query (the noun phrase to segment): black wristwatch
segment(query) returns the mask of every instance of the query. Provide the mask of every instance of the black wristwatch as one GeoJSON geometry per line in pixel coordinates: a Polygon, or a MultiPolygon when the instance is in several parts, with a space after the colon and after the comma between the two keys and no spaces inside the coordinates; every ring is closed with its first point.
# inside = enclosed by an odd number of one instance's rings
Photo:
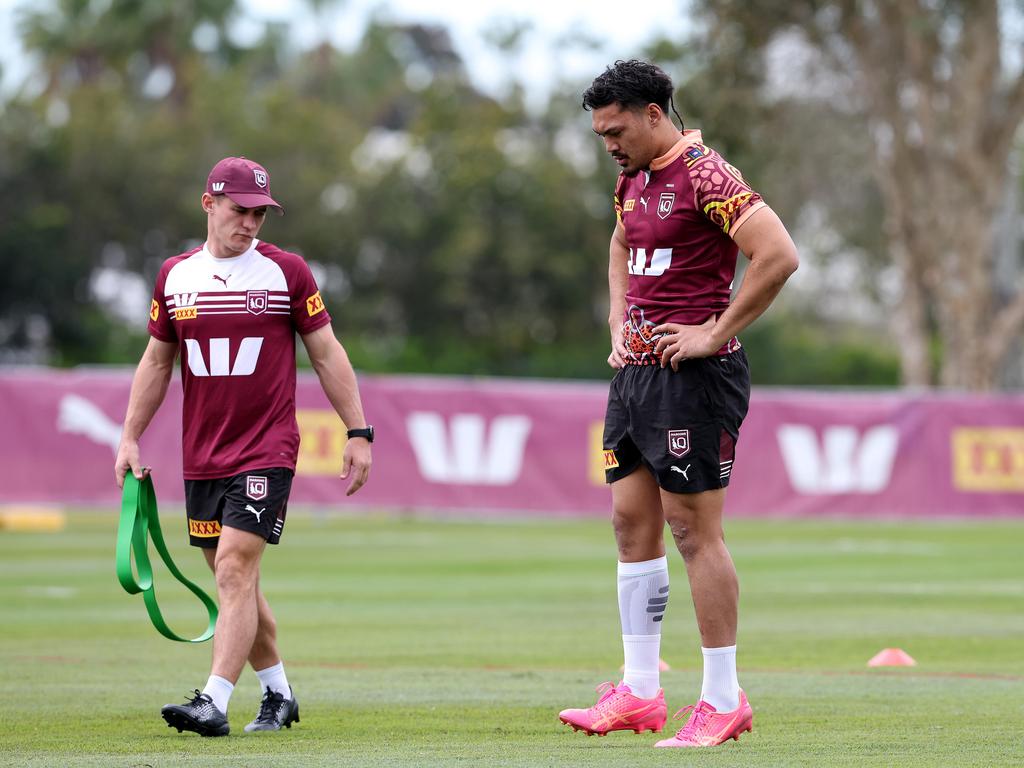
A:
{"type": "Polygon", "coordinates": [[[374,429],[372,425],[366,426],[368,427],[356,429],[348,429],[347,434],[348,440],[357,437],[365,438],[369,443],[373,443],[374,439],[374,429]]]}

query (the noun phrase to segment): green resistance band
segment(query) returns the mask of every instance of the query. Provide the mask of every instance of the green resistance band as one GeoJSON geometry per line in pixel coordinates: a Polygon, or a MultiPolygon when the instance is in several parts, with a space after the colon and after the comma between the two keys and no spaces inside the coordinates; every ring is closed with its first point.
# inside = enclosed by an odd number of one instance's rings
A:
{"type": "Polygon", "coordinates": [[[153,625],[164,637],[175,641],[201,643],[213,637],[218,613],[217,605],[203,590],[183,576],[172,560],[164,541],[159,521],[156,499],[152,481],[148,474],[140,482],[130,470],[125,477],[120,518],[117,537],[116,566],[118,581],[128,594],[143,593],[144,602],[153,625]],[[150,534],[157,551],[172,575],[198,597],[208,610],[209,622],[206,631],[194,639],[183,638],[171,631],[160,612],[156,599],[151,565],[148,552],[148,538],[150,534]],[[132,567],[133,552],[138,575],[136,580],[132,567]]]}

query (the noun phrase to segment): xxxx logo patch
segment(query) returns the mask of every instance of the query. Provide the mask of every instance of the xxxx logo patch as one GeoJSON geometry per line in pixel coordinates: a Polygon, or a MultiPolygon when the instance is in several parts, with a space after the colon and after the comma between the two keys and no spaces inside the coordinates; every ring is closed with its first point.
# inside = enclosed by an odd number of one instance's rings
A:
{"type": "Polygon", "coordinates": [[[221,532],[221,525],[219,521],[202,521],[189,518],[188,521],[189,532],[192,537],[203,538],[207,538],[218,537],[221,532]]]}

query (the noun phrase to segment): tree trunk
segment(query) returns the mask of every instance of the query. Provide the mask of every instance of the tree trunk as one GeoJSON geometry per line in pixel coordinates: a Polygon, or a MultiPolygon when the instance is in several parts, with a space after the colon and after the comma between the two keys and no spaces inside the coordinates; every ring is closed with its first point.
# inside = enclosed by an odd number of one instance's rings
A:
{"type": "Polygon", "coordinates": [[[859,2],[844,3],[850,40],[861,70],[867,107],[881,139],[874,142],[876,175],[882,189],[891,254],[902,279],[902,296],[893,309],[905,384],[926,386],[936,381],[944,387],[974,390],[992,390],[1013,339],[1024,325],[1024,290],[995,317],[994,225],[1001,204],[1014,133],[1024,114],[1024,79],[1007,92],[1000,78],[998,10],[994,0],[962,11],[960,38],[950,45],[939,38],[947,21],[921,5],[900,0],[879,0],[868,14],[859,2]],[[943,351],[936,377],[929,353],[932,323],[943,351]]]}

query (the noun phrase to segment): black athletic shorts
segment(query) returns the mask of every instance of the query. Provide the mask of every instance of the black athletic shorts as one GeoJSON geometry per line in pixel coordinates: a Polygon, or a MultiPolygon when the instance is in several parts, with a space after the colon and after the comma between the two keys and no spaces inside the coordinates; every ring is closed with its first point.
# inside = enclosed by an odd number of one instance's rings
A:
{"type": "Polygon", "coordinates": [[[660,487],[673,493],[694,493],[726,487],[732,470],[739,429],[748,409],[750,389],[749,365],[743,348],[726,355],[681,361],[678,371],[658,365],[626,365],[617,372],[610,387],[603,439],[606,482],[611,483],[629,475],[642,463],[654,474],[660,487]]]}
{"type": "Polygon", "coordinates": [[[279,543],[284,526],[293,473],[289,468],[272,468],[246,472],[232,477],[207,480],[185,480],[186,509],[190,541],[194,547],[215,548],[218,543],[222,525],[251,532],[265,538],[270,545],[279,543]]]}

